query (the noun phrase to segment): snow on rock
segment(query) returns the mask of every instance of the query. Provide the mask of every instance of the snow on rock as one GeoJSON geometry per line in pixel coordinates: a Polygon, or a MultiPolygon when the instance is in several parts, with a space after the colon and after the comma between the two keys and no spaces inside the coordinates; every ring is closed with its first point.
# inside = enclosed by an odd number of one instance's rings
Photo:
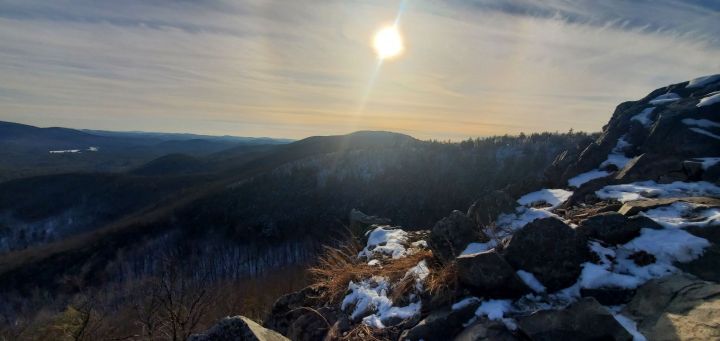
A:
{"type": "Polygon", "coordinates": [[[391,299],[387,296],[389,289],[389,284],[386,278],[378,276],[373,276],[372,278],[364,280],[358,283],[350,282],[348,288],[350,292],[343,300],[341,304],[341,309],[346,310],[352,307],[351,319],[357,319],[362,316],[367,315],[362,320],[363,323],[374,328],[385,328],[385,324],[390,320],[394,320],[398,319],[403,320],[419,315],[421,308],[421,303],[417,301],[401,307],[393,306],[391,299]]]}
{"type": "Polygon", "coordinates": [[[632,117],[631,116],[631,121],[636,121],[647,127],[648,126],[652,123],[652,119],[651,121],[650,116],[651,115],[655,108],[656,107],[648,107],[638,114],[637,114],[632,117]]]}
{"type": "Polygon", "coordinates": [[[697,105],[697,107],[701,107],[708,106],[718,103],[720,103],[720,91],[716,91],[709,94],[701,99],[700,101],[697,105]]]}
{"type": "Polygon", "coordinates": [[[696,88],[703,87],[709,84],[711,84],[715,82],[720,81],[720,74],[714,74],[716,75],[711,75],[700,77],[694,79],[689,81],[689,82],[686,86],[686,88],[696,88]]]}
{"type": "Polygon", "coordinates": [[[694,126],[704,128],[720,128],[720,123],[706,119],[695,119],[685,118],[687,119],[682,119],[681,122],[689,126],[694,126]]]}
{"type": "Polygon", "coordinates": [[[544,293],[546,290],[545,286],[531,273],[523,270],[518,270],[516,273],[525,284],[536,293],[544,293]]]}
{"type": "Polygon", "coordinates": [[[694,160],[702,163],[702,167],[705,171],[711,167],[720,162],[720,157],[706,157],[702,158],[695,158],[694,160]]]}
{"type": "Polygon", "coordinates": [[[480,299],[476,297],[467,297],[453,304],[451,308],[453,311],[458,310],[460,310],[470,305],[475,303],[480,302],[480,299]]]}
{"type": "Polygon", "coordinates": [[[636,322],[618,313],[614,313],[613,315],[616,321],[629,333],[633,336],[633,341],[647,341],[647,338],[638,331],[636,322]]]}
{"type": "Polygon", "coordinates": [[[366,247],[360,252],[359,257],[363,257],[370,258],[374,255],[379,254],[390,255],[394,260],[406,256],[407,252],[405,245],[408,239],[408,233],[401,229],[391,227],[386,225],[384,226],[380,226],[369,232],[368,241],[366,247]]]}
{"type": "Polygon", "coordinates": [[[608,159],[600,164],[600,169],[610,165],[614,165],[620,169],[622,169],[630,160],[630,158],[626,157],[624,153],[625,149],[632,145],[625,140],[625,136],[621,136],[618,140],[615,146],[612,150],[610,154],[608,155],[608,159]]]}
{"type": "Polygon", "coordinates": [[[521,206],[516,209],[516,213],[512,214],[503,214],[499,215],[496,221],[496,225],[502,229],[507,229],[513,231],[520,229],[529,223],[537,219],[552,217],[561,218],[555,214],[544,209],[529,208],[521,206]]]}
{"type": "Polygon", "coordinates": [[[720,208],[704,208],[703,206],[685,202],[676,202],[670,205],[656,208],[639,213],[668,228],[682,228],[692,226],[703,226],[716,225],[720,224],[720,208]]]}
{"type": "Polygon", "coordinates": [[[714,134],[706,130],[699,128],[694,127],[692,128],[688,128],[692,131],[699,134],[705,135],[712,138],[716,139],[720,139],[720,135],[714,134]]]}
{"type": "Polygon", "coordinates": [[[425,260],[421,260],[417,265],[410,269],[406,272],[405,277],[414,277],[415,281],[415,289],[420,293],[423,289],[425,280],[430,275],[430,271],[425,260]]]}
{"type": "Polygon", "coordinates": [[[74,150],[53,150],[48,152],[51,154],[57,154],[74,153],[80,153],[81,151],[77,149],[72,149],[74,150]]]}
{"type": "Polygon", "coordinates": [[[590,262],[583,263],[583,269],[580,278],[580,285],[582,288],[593,289],[608,287],[633,289],[637,287],[644,282],[640,279],[631,275],[616,273],[609,270],[607,266],[595,264],[590,262]]]}
{"type": "Polygon", "coordinates": [[[568,180],[568,186],[579,188],[582,185],[592,180],[608,176],[611,172],[595,169],[590,171],[580,174],[568,180]]]}
{"type": "Polygon", "coordinates": [[[703,181],[697,182],[682,182],[678,181],[668,184],[659,184],[654,181],[644,181],[626,184],[616,185],[609,185],[595,192],[599,199],[615,199],[622,202],[633,200],[652,198],[675,197],[700,196],[720,196],[720,187],[711,183],[703,181]]]}
{"type": "Polygon", "coordinates": [[[505,315],[509,313],[512,309],[512,300],[490,299],[492,300],[488,300],[482,301],[481,305],[477,309],[475,313],[476,316],[481,317],[485,316],[491,320],[502,320],[505,315]]]}
{"type": "Polygon", "coordinates": [[[516,201],[521,205],[529,207],[536,205],[544,203],[550,205],[550,209],[556,208],[558,206],[568,199],[573,193],[573,192],[561,189],[543,189],[538,191],[526,194],[516,201]]]}
{"type": "Polygon", "coordinates": [[[461,254],[462,255],[468,255],[480,253],[485,252],[496,247],[497,245],[497,241],[493,239],[488,242],[484,243],[469,243],[466,248],[461,254]]]}
{"type": "Polygon", "coordinates": [[[705,248],[710,246],[709,241],[703,238],[697,237],[681,229],[665,229],[659,230],[644,228],[641,231],[641,235],[627,243],[622,247],[636,251],[645,251],[654,255],[658,260],[670,263],[674,261],[687,262],[694,260],[702,254],[705,248]]]}
{"type": "Polygon", "coordinates": [[[671,103],[680,100],[681,98],[678,94],[674,93],[667,93],[657,97],[652,100],[649,101],[650,104],[657,105],[661,105],[671,103]]]}

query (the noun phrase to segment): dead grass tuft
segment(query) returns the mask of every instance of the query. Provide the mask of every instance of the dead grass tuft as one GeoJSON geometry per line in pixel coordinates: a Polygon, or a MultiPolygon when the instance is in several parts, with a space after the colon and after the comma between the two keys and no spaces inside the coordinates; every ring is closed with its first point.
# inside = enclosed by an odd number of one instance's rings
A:
{"type": "Polygon", "coordinates": [[[428,291],[431,295],[434,302],[443,303],[453,302],[458,297],[455,297],[459,287],[456,264],[452,262],[445,264],[441,264],[435,261],[430,266],[430,274],[426,280],[426,286],[428,291]]]}
{"type": "Polygon", "coordinates": [[[309,271],[316,286],[323,288],[321,298],[335,304],[346,294],[350,281],[357,282],[375,276],[385,277],[392,283],[396,283],[391,294],[392,298],[398,298],[409,292],[414,284],[414,278],[404,278],[407,271],[418,264],[421,260],[432,261],[432,252],[428,250],[422,250],[403,258],[388,261],[381,266],[369,266],[366,262],[356,257],[362,248],[356,237],[351,239],[337,247],[326,247],[316,266],[312,267],[309,271]]]}

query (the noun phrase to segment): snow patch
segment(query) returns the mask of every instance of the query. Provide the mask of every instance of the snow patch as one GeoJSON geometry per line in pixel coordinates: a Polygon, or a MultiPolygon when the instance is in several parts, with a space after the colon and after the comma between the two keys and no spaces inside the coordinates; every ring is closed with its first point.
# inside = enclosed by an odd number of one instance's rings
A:
{"type": "Polygon", "coordinates": [[[625,330],[633,336],[633,341],[647,341],[646,337],[638,331],[636,322],[620,314],[614,313],[613,315],[616,320],[625,330]]]}
{"type": "Polygon", "coordinates": [[[703,181],[697,182],[682,182],[678,181],[668,184],[658,184],[654,181],[644,181],[642,182],[636,182],[628,184],[614,185],[607,186],[595,192],[599,199],[615,199],[621,202],[632,200],[652,198],[678,197],[699,196],[720,196],[720,187],[711,183],[703,181]]]}
{"type": "Polygon", "coordinates": [[[458,310],[460,310],[475,303],[480,302],[480,299],[476,297],[467,297],[453,304],[451,308],[453,311],[458,310]]]}
{"type": "Polygon", "coordinates": [[[545,286],[531,273],[523,270],[518,270],[516,273],[525,284],[536,293],[544,293],[546,290],[545,286]]]}
{"type": "Polygon", "coordinates": [[[341,308],[344,311],[351,307],[354,307],[350,316],[354,320],[364,315],[368,315],[361,319],[363,323],[371,327],[380,329],[385,328],[385,324],[390,320],[400,319],[403,320],[411,318],[420,314],[421,306],[421,302],[415,302],[402,307],[393,306],[392,301],[388,298],[389,284],[386,278],[378,276],[373,276],[372,278],[364,280],[358,283],[350,282],[348,288],[350,292],[342,301],[341,308]]]}
{"type": "Polygon", "coordinates": [[[703,252],[705,248],[711,246],[708,240],[693,235],[681,229],[665,229],[659,230],[642,228],[641,235],[622,246],[630,250],[639,251],[645,251],[654,255],[658,260],[670,263],[675,261],[682,262],[689,262],[699,257],[703,252]]]}
{"type": "Polygon", "coordinates": [[[492,249],[497,246],[497,242],[493,239],[488,242],[484,243],[469,243],[466,248],[461,254],[462,255],[470,255],[485,252],[492,249]]]}
{"type": "Polygon", "coordinates": [[[650,104],[657,105],[661,105],[671,103],[680,100],[681,98],[678,94],[674,93],[667,93],[657,97],[652,100],[649,101],[650,104]]]}
{"type": "Polygon", "coordinates": [[[720,91],[716,91],[709,94],[701,99],[700,101],[697,105],[697,107],[701,107],[708,106],[718,103],[720,103],[720,91]]]}
{"type": "Polygon", "coordinates": [[[597,169],[595,169],[590,171],[580,174],[568,180],[568,184],[569,186],[578,188],[582,185],[592,180],[605,177],[612,173],[597,169]]]}
{"type": "Polygon", "coordinates": [[[625,136],[621,136],[618,140],[615,146],[612,150],[610,154],[608,155],[608,159],[600,164],[600,169],[610,165],[614,165],[620,169],[622,169],[630,160],[630,158],[626,157],[624,153],[625,149],[631,146],[631,144],[625,140],[625,136]]]}
{"type": "Polygon", "coordinates": [[[526,194],[516,201],[521,205],[529,207],[535,205],[545,203],[551,206],[547,209],[552,209],[558,206],[568,199],[573,193],[573,192],[561,189],[543,189],[538,191],[526,194]]]}
{"type": "Polygon", "coordinates": [[[57,154],[74,153],[80,153],[80,150],[78,149],[73,149],[71,150],[53,150],[48,152],[51,154],[57,154]]]}
{"type": "Polygon", "coordinates": [[[476,309],[475,315],[479,317],[486,316],[491,320],[502,320],[505,315],[511,311],[512,307],[512,300],[503,300],[494,299],[490,300],[482,301],[481,305],[476,309]]]}
{"type": "Polygon", "coordinates": [[[689,81],[689,82],[686,86],[686,88],[696,88],[703,87],[707,85],[715,82],[720,81],[720,74],[714,74],[716,75],[711,75],[700,77],[694,79],[689,81]]]}
{"type": "Polygon", "coordinates": [[[702,163],[702,166],[703,170],[706,170],[718,163],[720,162],[720,157],[707,157],[703,158],[695,158],[694,160],[702,163]]]}
{"type": "Polygon", "coordinates": [[[653,122],[650,118],[651,113],[654,111],[655,107],[648,107],[638,114],[637,114],[632,117],[631,116],[631,121],[637,121],[642,124],[642,125],[647,127],[648,126],[653,122]]]}
{"type": "Polygon", "coordinates": [[[716,224],[720,224],[720,208],[709,208],[685,202],[676,202],[670,205],[656,208],[639,213],[651,219],[667,228],[682,228],[692,226],[707,226],[716,224]]]}
{"type": "Polygon", "coordinates": [[[374,254],[381,254],[390,255],[394,260],[406,256],[407,251],[404,245],[407,241],[408,237],[408,233],[401,229],[395,228],[386,225],[384,226],[380,226],[369,232],[368,241],[366,247],[360,252],[358,256],[361,257],[371,258],[374,254]]]}
{"type": "Polygon", "coordinates": [[[720,135],[717,135],[710,132],[706,130],[699,128],[694,127],[692,128],[688,128],[692,131],[696,133],[708,136],[716,139],[720,139],[720,135]]]}
{"type": "Polygon", "coordinates": [[[685,124],[690,126],[694,126],[704,128],[720,128],[720,123],[706,119],[697,119],[685,118],[687,119],[682,119],[681,122],[685,124]]]}
{"type": "MultiPolygon", "coordinates": [[[[555,214],[544,209],[529,208],[521,206],[516,209],[516,213],[512,214],[502,214],[498,216],[496,223],[498,227],[514,231],[520,229],[529,223],[537,219],[552,217],[560,219],[560,217],[555,214]]],[[[503,235],[499,235],[501,238],[503,235]]]]}

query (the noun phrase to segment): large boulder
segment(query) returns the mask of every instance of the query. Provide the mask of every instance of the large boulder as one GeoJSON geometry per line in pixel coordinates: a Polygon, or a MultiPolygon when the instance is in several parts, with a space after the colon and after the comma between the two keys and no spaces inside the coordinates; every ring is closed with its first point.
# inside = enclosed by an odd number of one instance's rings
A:
{"type": "Polygon", "coordinates": [[[477,241],[489,241],[488,237],[482,232],[477,224],[471,219],[461,212],[456,210],[446,217],[437,222],[432,229],[429,239],[429,245],[436,257],[443,261],[450,261],[463,252],[469,243],[477,241]]]}
{"type": "MultiPolygon", "coordinates": [[[[494,320],[480,319],[482,320],[477,321],[466,328],[454,338],[454,341],[516,341],[527,340],[527,338],[522,335],[518,335],[508,330],[504,323],[494,320]]],[[[448,340],[448,338],[444,338],[441,340],[448,340]]]]}
{"type": "Polygon", "coordinates": [[[400,340],[416,341],[421,340],[429,341],[440,340],[447,340],[450,336],[458,334],[463,328],[464,323],[473,317],[479,301],[456,310],[448,309],[448,308],[434,311],[412,328],[404,331],[400,337],[400,340]]]}
{"type": "Polygon", "coordinates": [[[518,319],[518,326],[521,331],[535,341],[576,340],[604,340],[627,341],[633,340],[632,335],[625,330],[623,326],[619,324],[610,311],[592,298],[584,298],[564,309],[539,311],[529,316],[518,319]]]}
{"type": "Polygon", "coordinates": [[[688,176],[683,167],[683,163],[684,157],[679,155],[673,156],[665,154],[646,153],[630,160],[626,166],[615,175],[615,179],[625,183],[643,180],[652,180],[664,182],[683,181],[688,180],[688,176]]]}
{"type": "Polygon", "coordinates": [[[574,284],[581,271],[581,264],[591,259],[587,243],[587,238],[556,218],[546,218],[536,220],[528,224],[522,229],[514,234],[504,251],[505,259],[516,269],[521,269],[533,273],[544,286],[550,291],[558,290],[574,284]]]}
{"type": "Polygon", "coordinates": [[[580,225],[576,230],[581,233],[585,234],[588,238],[600,240],[613,245],[626,243],[640,235],[641,228],[661,228],[661,226],[649,218],[641,216],[629,218],[617,212],[605,212],[593,216],[585,220],[581,221],[580,225]]]}
{"type": "Polygon", "coordinates": [[[518,297],[531,291],[518,276],[513,268],[499,253],[494,250],[484,252],[467,255],[462,255],[456,258],[456,262],[458,278],[461,284],[469,289],[474,294],[480,296],[496,298],[511,298],[518,297]]]}
{"type": "MultiPolygon", "coordinates": [[[[313,287],[308,287],[302,290],[282,296],[275,302],[268,317],[264,322],[264,325],[294,340],[323,340],[326,333],[329,328],[328,323],[335,323],[334,314],[330,312],[324,315],[318,315],[319,310],[311,310],[306,308],[311,307],[316,307],[322,302],[317,298],[321,296],[320,289],[313,287]]],[[[326,312],[326,308],[321,312],[326,312]]]]}
{"type": "Polygon", "coordinates": [[[279,341],[288,341],[290,340],[277,332],[265,328],[248,318],[241,316],[226,317],[210,329],[204,332],[190,336],[189,341],[279,341]]]}
{"type": "Polygon", "coordinates": [[[638,322],[638,330],[649,340],[657,341],[674,340],[720,340],[720,285],[710,282],[703,281],[688,275],[678,274],[650,281],[638,289],[636,296],[627,305],[623,311],[623,315],[627,316],[638,322]]]}

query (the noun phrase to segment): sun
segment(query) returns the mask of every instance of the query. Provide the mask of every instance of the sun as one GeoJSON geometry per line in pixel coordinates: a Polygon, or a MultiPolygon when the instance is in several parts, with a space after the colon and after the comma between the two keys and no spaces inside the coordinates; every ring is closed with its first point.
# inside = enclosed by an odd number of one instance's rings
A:
{"type": "Polygon", "coordinates": [[[379,59],[383,60],[395,57],[401,54],[404,49],[403,38],[395,25],[382,28],[375,33],[373,40],[373,47],[379,59]]]}

